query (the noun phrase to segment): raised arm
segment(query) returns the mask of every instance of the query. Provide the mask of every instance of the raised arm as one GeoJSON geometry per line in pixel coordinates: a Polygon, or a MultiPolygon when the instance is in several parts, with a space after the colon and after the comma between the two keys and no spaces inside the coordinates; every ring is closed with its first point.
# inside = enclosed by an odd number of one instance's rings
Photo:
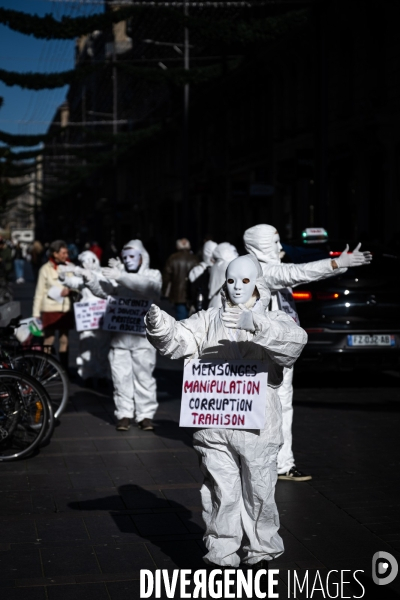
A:
{"type": "Polygon", "coordinates": [[[342,274],[350,267],[361,266],[371,263],[372,255],[368,252],[361,252],[359,249],[361,245],[359,243],[352,253],[348,253],[349,248],[348,244],[338,259],[327,259],[299,264],[285,264],[262,263],[263,273],[269,288],[273,290],[277,290],[315,281],[342,274]]]}
{"type": "Polygon", "coordinates": [[[146,329],[147,337],[151,344],[164,356],[174,359],[191,356],[199,353],[201,343],[206,330],[206,325],[204,312],[197,313],[188,319],[178,322],[172,317],[153,304],[145,318],[146,329]]]}
{"type": "Polygon", "coordinates": [[[146,274],[134,273],[129,273],[125,271],[121,271],[117,278],[115,279],[118,284],[129,289],[137,294],[146,298],[157,300],[159,299],[161,293],[162,279],[160,271],[153,269],[148,269],[146,274]]]}
{"type": "Polygon", "coordinates": [[[102,278],[95,275],[90,271],[82,269],[82,274],[85,280],[85,284],[92,293],[96,296],[100,298],[107,299],[108,296],[116,293],[118,286],[115,281],[102,278]]]}

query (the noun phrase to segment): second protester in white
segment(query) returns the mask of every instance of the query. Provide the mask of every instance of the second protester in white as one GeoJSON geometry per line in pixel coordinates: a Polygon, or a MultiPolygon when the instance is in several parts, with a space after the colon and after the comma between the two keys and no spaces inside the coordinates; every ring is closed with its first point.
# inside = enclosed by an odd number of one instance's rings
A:
{"type": "MultiPolygon", "coordinates": [[[[257,258],[260,262],[267,285],[272,291],[271,310],[282,310],[299,323],[296,309],[294,304],[291,287],[304,283],[316,281],[345,273],[347,268],[369,264],[372,259],[371,253],[359,251],[360,243],[350,255],[348,244],[340,256],[334,260],[329,258],[302,264],[281,263],[281,254],[282,248],[279,234],[275,227],[267,224],[259,224],[246,230],[243,239],[246,250],[257,258]]],[[[296,466],[292,448],[293,396],[293,368],[284,370],[283,384],[278,391],[282,406],[283,434],[284,443],[278,455],[278,473],[279,479],[300,482],[310,480],[312,476],[304,473],[296,466]]]]}
{"type": "MultiPolygon", "coordinates": [[[[78,373],[88,387],[93,387],[95,381],[104,383],[107,378],[109,379],[109,369],[108,356],[110,345],[110,333],[101,329],[95,330],[87,330],[79,333],[79,355],[76,360],[78,367],[78,373]]],[[[58,268],[59,278],[63,285],[70,289],[79,291],[82,296],[82,301],[86,301],[91,300],[95,297],[86,285],[84,278],[80,275],[73,274],[76,268],[74,264],[69,266],[61,266],[58,268]]],[[[94,277],[102,279],[103,277],[101,273],[100,262],[96,255],[88,250],[79,254],[78,259],[80,267],[91,271],[94,277]]]]}
{"type": "MultiPolygon", "coordinates": [[[[119,332],[112,334],[110,351],[109,355],[114,391],[115,414],[117,419],[117,430],[122,431],[128,430],[130,426],[130,420],[134,418],[141,429],[146,430],[153,430],[152,420],[158,407],[156,396],[156,381],[153,375],[156,359],[156,352],[145,336],[119,332]]],[[[123,246],[122,255],[123,265],[116,260],[109,261],[114,265],[102,270],[105,280],[100,280],[90,276],[90,272],[84,272],[88,288],[98,297],[118,296],[140,298],[152,301],[158,301],[161,291],[162,279],[160,271],[149,268],[149,256],[140,240],[132,240],[123,246]]]]}

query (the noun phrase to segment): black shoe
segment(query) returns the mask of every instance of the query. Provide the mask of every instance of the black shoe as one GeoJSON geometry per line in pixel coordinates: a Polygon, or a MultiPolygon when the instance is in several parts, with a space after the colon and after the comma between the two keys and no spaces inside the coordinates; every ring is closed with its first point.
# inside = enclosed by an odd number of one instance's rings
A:
{"type": "Polygon", "coordinates": [[[278,479],[281,480],[288,480],[300,482],[312,480],[312,475],[307,475],[298,470],[294,465],[288,472],[281,474],[278,475],[278,479]]]}
{"type": "Polygon", "coordinates": [[[116,430],[119,431],[128,431],[130,428],[130,419],[128,418],[122,418],[117,421],[116,430]]]}
{"type": "Polygon", "coordinates": [[[154,430],[154,427],[151,419],[145,418],[145,419],[138,423],[138,427],[144,431],[149,431],[154,430]]]}

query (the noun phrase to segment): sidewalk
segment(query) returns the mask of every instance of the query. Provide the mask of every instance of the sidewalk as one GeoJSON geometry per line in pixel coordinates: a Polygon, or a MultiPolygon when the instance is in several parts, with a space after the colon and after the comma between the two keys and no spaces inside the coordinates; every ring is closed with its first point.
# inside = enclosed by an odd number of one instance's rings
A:
{"type": "MultiPolygon", "coordinates": [[[[202,478],[191,442],[190,431],[178,428],[181,371],[157,368],[159,406],[155,433],[139,431],[134,425],[128,433],[115,432],[112,397],[106,390],[94,392],[73,386],[70,404],[50,444],[37,455],[25,461],[0,464],[0,593],[3,600],[132,600],[139,597],[139,569],[204,568],[200,490],[202,478]]],[[[365,597],[395,598],[400,590],[397,580],[389,586],[377,588],[371,581],[371,561],[375,551],[388,551],[400,560],[399,477],[399,377],[387,375],[383,377],[366,374],[359,388],[355,383],[355,375],[316,376],[310,385],[308,374],[296,377],[295,452],[300,467],[315,476],[310,483],[278,482],[276,494],[286,552],[270,566],[280,570],[280,598],[287,598],[287,570],[364,569],[365,574],[358,577],[367,590],[365,597]]],[[[361,587],[345,587],[348,597],[359,596],[361,587]]],[[[315,592],[313,598],[324,597],[315,592]]]]}

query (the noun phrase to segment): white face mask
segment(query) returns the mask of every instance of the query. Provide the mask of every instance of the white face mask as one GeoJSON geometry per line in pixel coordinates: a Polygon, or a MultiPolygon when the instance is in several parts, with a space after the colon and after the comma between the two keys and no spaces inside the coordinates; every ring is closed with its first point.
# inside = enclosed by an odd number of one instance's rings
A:
{"type": "Polygon", "coordinates": [[[226,276],[226,284],[229,297],[233,304],[244,304],[249,301],[253,294],[256,285],[257,273],[257,268],[250,258],[240,257],[233,260],[228,266],[226,276]]]}
{"type": "Polygon", "coordinates": [[[86,269],[94,271],[100,269],[100,263],[98,259],[95,254],[90,251],[83,251],[78,257],[78,259],[82,267],[86,269]]]}
{"type": "Polygon", "coordinates": [[[137,272],[140,266],[142,261],[142,257],[140,251],[134,248],[128,248],[130,249],[125,249],[121,251],[122,260],[125,266],[125,269],[129,272],[137,272]]]}
{"type": "Polygon", "coordinates": [[[281,243],[280,242],[280,237],[278,233],[275,233],[272,238],[271,252],[276,259],[280,262],[282,247],[281,243]]]}

